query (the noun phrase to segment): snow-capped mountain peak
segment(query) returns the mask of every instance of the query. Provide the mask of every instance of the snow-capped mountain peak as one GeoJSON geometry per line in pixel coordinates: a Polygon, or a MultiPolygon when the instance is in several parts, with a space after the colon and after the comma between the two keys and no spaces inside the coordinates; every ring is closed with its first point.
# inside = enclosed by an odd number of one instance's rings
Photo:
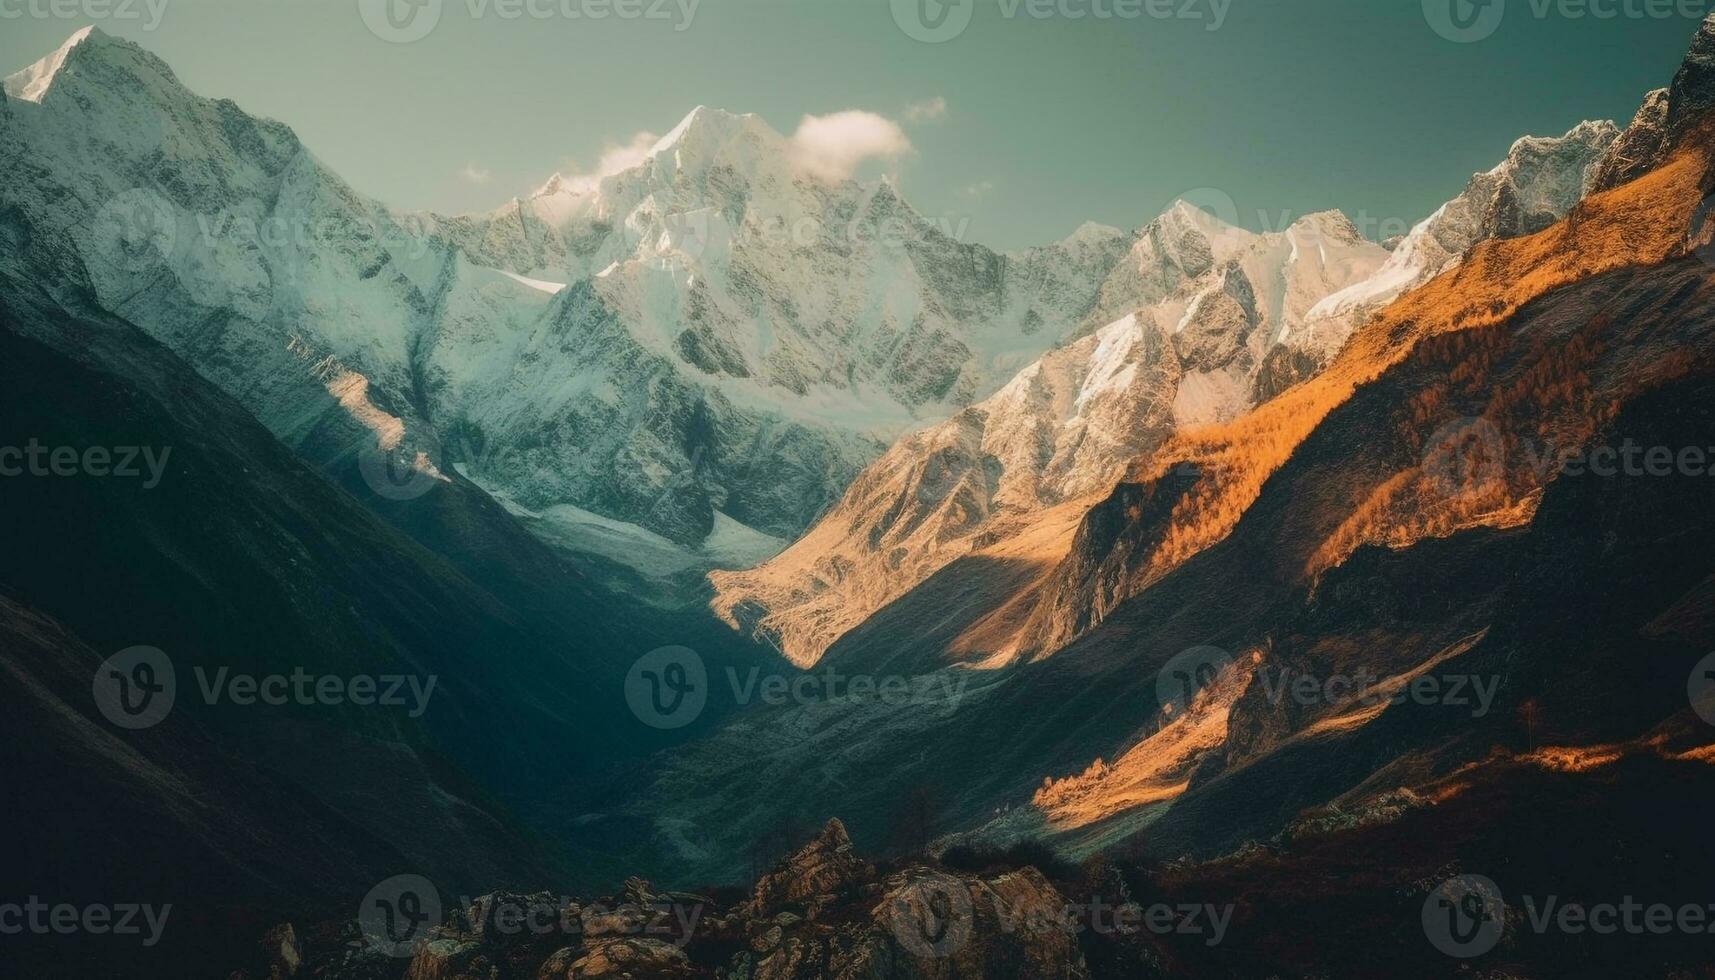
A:
{"type": "Polygon", "coordinates": [[[76,32],[55,51],[26,68],[6,77],[2,86],[6,97],[28,102],[39,103],[74,50],[99,31],[92,25],[76,32]]]}
{"type": "Polygon", "coordinates": [[[1073,233],[1061,241],[1063,245],[1072,246],[1107,240],[1123,235],[1125,233],[1120,229],[1094,221],[1085,221],[1073,233]]]}
{"type": "Polygon", "coordinates": [[[188,95],[171,69],[164,61],[133,42],[107,34],[92,24],[74,33],[56,49],[31,65],[5,78],[3,88],[8,99],[40,105],[54,91],[67,84],[76,84],[84,88],[121,86],[122,91],[105,93],[107,98],[141,98],[151,102],[172,101],[188,95]]]}
{"type": "Polygon", "coordinates": [[[757,117],[698,107],[638,159],[587,182],[565,174],[489,215],[398,214],[352,189],[313,158],[287,127],[184,90],[164,64],[135,45],[88,31],[8,85],[40,101],[0,114],[0,151],[23,166],[0,190],[0,209],[21,216],[33,247],[3,259],[38,279],[69,281],[57,264],[80,257],[100,300],[161,340],[238,398],[287,442],[329,467],[377,448],[468,475],[515,505],[551,519],[563,507],[635,524],[693,546],[723,519],[784,536],[796,534],[896,435],[977,402],[1084,323],[1129,236],[1086,229],[1073,240],[1006,256],[963,239],[963,226],[925,218],[887,182],[830,181],[801,171],[791,142],[757,117]],[[402,430],[383,447],[364,420],[384,417],[402,430]],[[326,365],[337,365],[343,393],[330,398],[326,365]],[[79,98],[53,97],[75,77],[79,98]]]}
{"type": "Polygon", "coordinates": [[[1473,175],[1463,192],[1416,226],[1401,241],[1375,276],[1327,297],[1310,312],[1311,320],[1341,320],[1338,338],[1342,341],[1359,319],[1459,261],[1466,250],[1483,239],[1513,237],[1535,231],[1561,218],[1592,189],[1599,164],[1619,133],[1612,121],[1584,121],[1559,137],[1526,136],[1515,141],[1495,168],[1473,175]]]}

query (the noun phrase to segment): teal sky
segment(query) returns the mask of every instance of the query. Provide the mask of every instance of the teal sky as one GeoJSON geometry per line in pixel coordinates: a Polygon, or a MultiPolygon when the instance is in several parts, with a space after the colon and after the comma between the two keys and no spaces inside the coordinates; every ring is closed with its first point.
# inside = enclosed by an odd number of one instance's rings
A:
{"type": "MultiPolygon", "coordinates": [[[[789,135],[803,115],[861,108],[899,120],[915,149],[895,166],[904,194],[924,213],[967,221],[967,238],[1004,248],[1057,239],[1087,219],[1134,228],[1188,189],[1214,187],[1229,195],[1252,227],[1315,210],[1340,207],[1368,231],[1416,221],[1458,190],[1472,171],[1489,168],[1519,134],[1559,134],[1585,117],[1628,119],[1645,91],[1668,82],[1698,24],[1680,13],[1658,18],[1535,16],[1540,0],[1510,0],[1498,31],[1475,43],[1453,43],[1431,30],[1420,0],[1232,0],[1219,29],[1211,31],[1213,0],[1169,0],[1203,14],[1201,19],[1031,17],[1012,0],[955,0],[975,7],[969,28],[946,43],[922,43],[902,31],[887,0],[701,0],[683,31],[680,0],[666,0],[667,20],[471,16],[472,5],[508,0],[447,0],[433,33],[412,43],[385,43],[366,28],[355,0],[169,0],[156,30],[140,20],[37,17],[52,0],[0,0],[0,39],[0,67],[8,73],[36,59],[88,21],[163,55],[189,87],[290,124],[317,154],[361,190],[397,206],[455,212],[489,209],[535,187],[556,170],[593,167],[604,147],[643,131],[663,133],[698,103],[758,114],[789,135]],[[944,99],[944,116],[911,123],[907,107],[944,99]]],[[[1116,0],[1054,0],[1068,9],[1113,11],[1116,0]]],[[[1646,10],[1643,0],[1588,0],[1595,8],[1646,10]]],[[[563,0],[534,0],[554,14],[563,0]]]]}

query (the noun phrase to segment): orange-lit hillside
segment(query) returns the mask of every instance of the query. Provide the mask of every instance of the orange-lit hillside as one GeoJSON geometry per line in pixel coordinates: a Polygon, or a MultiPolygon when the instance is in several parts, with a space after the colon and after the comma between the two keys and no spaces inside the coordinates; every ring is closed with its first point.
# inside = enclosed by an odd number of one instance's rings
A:
{"type": "MultiPolygon", "coordinates": [[[[1627,266],[1657,264],[1686,251],[1692,233],[1706,237],[1709,228],[1691,229],[1710,159],[1701,140],[1692,139],[1662,167],[1631,184],[1587,199],[1568,219],[1530,237],[1481,243],[1460,266],[1400,299],[1363,327],[1325,373],[1292,389],[1233,423],[1182,434],[1131,472],[1131,481],[1156,480],[1189,461],[1206,475],[1176,506],[1162,542],[1132,581],[1132,592],[1142,589],[1191,556],[1225,538],[1257,496],[1263,485],[1330,411],[1347,400],[1356,389],[1407,357],[1426,338],[1501,324],[1529,302],[1561,286],[1627,266]]],[[[1360,516],[1319,551],[1312,571],[1338,562],[1355,546],[1379,533],[1371,521],[1360,516]]],[[[1519,501],[1493,501],[1494,524],[1516,521],[1519,501]]]]}

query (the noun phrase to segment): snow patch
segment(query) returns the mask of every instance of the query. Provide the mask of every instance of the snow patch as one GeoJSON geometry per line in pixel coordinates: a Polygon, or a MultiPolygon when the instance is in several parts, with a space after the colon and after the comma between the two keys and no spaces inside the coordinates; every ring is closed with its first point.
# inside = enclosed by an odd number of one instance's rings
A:
{"type": "Polygon", "coordinates": [[[530,278],[505,270],[494,270],[508,278],[528,287],[551,295],[556,294],[566,288],[567,283],[552,282],[530,278]]]}
{"type": "Polygon", "coordinates": [[[35,103],[40,103],[60,70],[73,50],[90,36],[95,30],[93,25],[77,31],[55,51],[26,68],[5,78],[2,89],[9,98],[35,103]]]}

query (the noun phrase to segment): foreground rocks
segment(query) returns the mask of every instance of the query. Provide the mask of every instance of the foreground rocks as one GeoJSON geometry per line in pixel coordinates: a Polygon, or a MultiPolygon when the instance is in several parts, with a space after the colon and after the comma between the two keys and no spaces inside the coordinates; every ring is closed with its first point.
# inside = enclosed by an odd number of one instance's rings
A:
{"type": "Polygon", "coordinates": [[[1001,977],[1075,978],[1088,976],[1076,936],[1058,916],[1066,902],[1033,867],[988,880],[915,867],[866,886],[866,892],[881,895],[864,917],[855,919],[839,914],[804,920],[785,912],[763,931],[750,952],[739,954],[726,976],[751,980],[807,980],[825,977],[853,980],[888,977],[932,978],[1001,977]]]}
{"type": "MultiPolygon", "coordinates": [[[[616,896],[585,902],[543,893],[494,893],[452,910],[390,956],[350,921],[320,925],[301,935],[286,925],[269,933],[270,963],[261,976],[375,980],[686,980],[703,977],[730,980],[809,980],[813,978],[1086,978],[1088,973],[1075,931],[1062,914],[1067,902],[1041,872],[1031,867],[988,874],[960,873],[918,864],[882,870],[857,855],[842,822],[832,819],[816,837],[760,879],[752,891],[724,904],[697,894],[655,891],[649,883],[633,877],[616,896]]],[[[259,975],[249,967],[234,977],[259,975]]]]}

